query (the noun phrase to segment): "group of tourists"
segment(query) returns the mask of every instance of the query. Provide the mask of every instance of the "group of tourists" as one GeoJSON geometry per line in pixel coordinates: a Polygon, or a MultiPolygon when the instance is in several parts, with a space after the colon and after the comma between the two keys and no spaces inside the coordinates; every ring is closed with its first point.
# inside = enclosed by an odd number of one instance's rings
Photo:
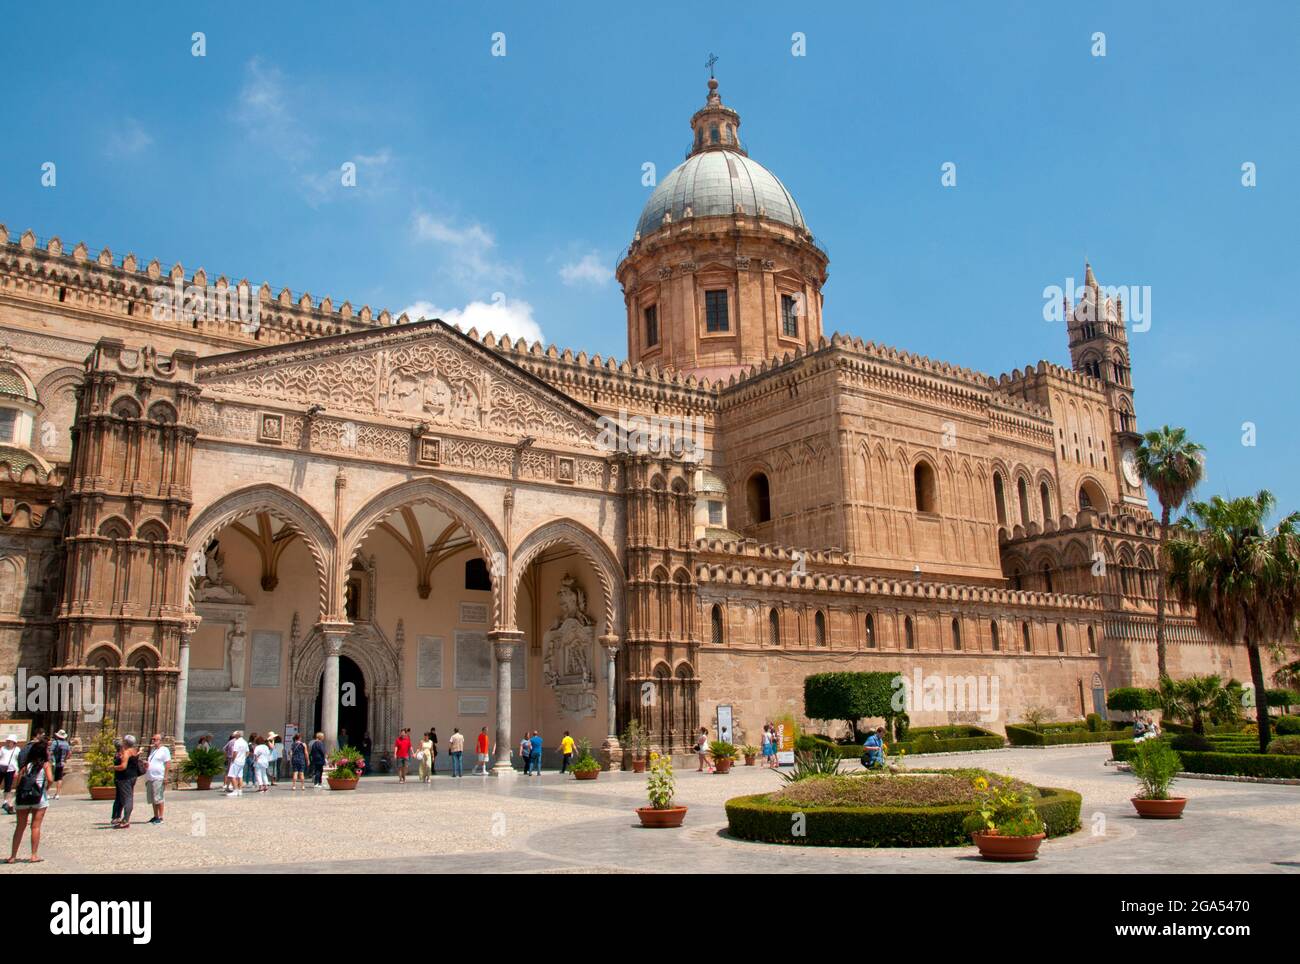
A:
{"type": "MultiPolygon", "coordinates": [[[[437,773],[436,766],[439,742],[436,728],[429,728],[417,746],[413,740],[411,728],[403,727],[393,744],[393,760],[399,783],[406,783],[413,757],[417,765],[420,782],[428,784],[437,773]]],[[[524,775],[540,775],[544,749],[544,742],[539,730],[522,734],[518,749],[518,753],[524,775]]],[[[475,762],[470,775],[490,775],[492,771],[491,751],[492,747],[488,729],[485,725],[475,737],[475,762]]],[[[454,727],[447,746],[451,778],[462,778],[466,736],[454,727]]],[[[559,773],[568,773],[576,748],[576,743],[569,731],[565,731],[558,748],[561,760],[559,773]]]]}
{"type": "MultiPolygon", "coordinates": [[[[284,747],[282,738],[272,730],[263,735],[251,733],[246,739],[242,730],[234,730],[223,748],[227,766],[223,786],[224,793],[232,798],[241,796],[246,785],[252,786],[256,792],[266,792],[278,783],[287,761],[293,791],[306,790],[306,775],[310,770],[314,788],[320,789],[327,761],[327,752],[323,733],[318,732],[310,744],[305,743],[301,734],[295,733],[288,749],[284,747]]],[[[198,741],[198,746],[208,749],[211,745],[211,738],[205,735],[198,741]]]]}
{"type": "Polygon", "coordinates": [[[1159,738],[1160,732],[1158,725],[1149,715],[1145,716],[1140,715],[1135,717],[1133,729],[1133,738],[1136,743],[1148,739],[1159,738]]]}

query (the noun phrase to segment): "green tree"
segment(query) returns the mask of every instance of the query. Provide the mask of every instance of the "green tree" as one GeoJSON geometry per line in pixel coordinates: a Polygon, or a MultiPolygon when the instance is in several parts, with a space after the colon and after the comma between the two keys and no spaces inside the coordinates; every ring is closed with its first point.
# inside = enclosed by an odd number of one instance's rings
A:
{"type": "Polygon", "coordinates": [[[1166,570],[1166,549],[1171,512],[1180,508],[1203,477],[1204,447],[1187,439],[1184,428],[1173,428],[1167,426],[1145,433],[1136,454],[1139,474],[1148,487],[1156,494],[1161,506],[1161,525],[1158,563],[1161,575],[1157,582],[1156,635],[1158,674],[1162,678],[1168,675],[1165,638],[1166,570]]]}
{"type": "MultiPolygon", "coordinates": [[[[1266,522],[1277,501],[1269,491],[1261,491],[1255,496],[1226,500],[1216,495],[1208,502],[1192,502],[1169,544],[1169,584],[1183,604],[1195,605],[1198,624],[1208,633],[1232,645],[1246,645],[1257,701],[1263,705],[1267,688],[1260,650],[1274,641],[1293,640],[1300,603],[1300,513],[1290,513],[1271,529],[1266,522]]],[[[1271,730],[1266,705],[1257,710],[1260,753],[1267,752],[1271,730]]]]}
{"type": "Polygon", "coordinates": [[[887,727],[892,728],[892,721],[897,712],[893,705],[896,688],[894,683],[900,676],[895,672],[829,672],[807,676],[804,682],[804,715],[811,719],[831,721],[842,720],[849,724],[855,742],[859,741],[858,721],[864,718],[885,718],[887,727]]]}

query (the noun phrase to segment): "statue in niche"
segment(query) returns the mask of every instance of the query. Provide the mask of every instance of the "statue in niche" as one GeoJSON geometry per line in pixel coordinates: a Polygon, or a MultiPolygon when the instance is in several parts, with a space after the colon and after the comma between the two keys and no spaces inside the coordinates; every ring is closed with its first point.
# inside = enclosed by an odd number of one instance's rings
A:
{"type": "Polygon", "coordinates": [[[218,540],[212,540],[204,551],[204,561],[202,571],[198,578],[195,593],[195,602],[224,602],[242,604],[246,602],[245,597],[234,584],[224,578],[224,556],[220,553],[218,540]]]}
{"type": "Polygon", "coordinates": [[[245,660],[245,643],[246,639],[245,622],[242,615],[236,615],[234,626],[229,635],[229,647],[231,678],[231,690],[242,690],[244,686],[245,660]]]}
{"type": "Polygon", "coordinates": [[[587,612],[586,591],[566,572],[557,593],[558,613],[550,628],[543,636],[544,652],[543,679],[555,692],[562,716],[577,717],[594,716],[596,707],[595,682],[591,666],[595,632],[594,621],[587,612]]]}

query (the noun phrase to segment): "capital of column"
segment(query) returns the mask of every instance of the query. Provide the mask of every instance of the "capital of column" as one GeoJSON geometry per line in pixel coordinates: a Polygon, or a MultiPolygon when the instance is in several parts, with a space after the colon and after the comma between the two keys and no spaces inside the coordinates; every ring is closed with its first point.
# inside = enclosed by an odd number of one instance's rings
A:
{"type": "Polygon", "coordinates": [[[607,656],[612,659],[616,656],[621,646],[622,640],[618,635],[612,634],[606,634],[599,637],[599,641],[601,645],[606,651],[607,656]]]}
{"type": "Polygon", "coordinates": [[[331,622],[320,622],[316,627],[323,637],[327,654],[331,656],[336,656],[340,655],[346,638],[351,631],[352,627],[351,623],[331,622]]]}
{"type": "Polygon", "coordinates": [[[514,630],[494,630],[487,633],[487,638],[492,642],[496,659],[501,662],[512,662],[517,646],[524,642],[525,635],[522,631],[514,630]]]}

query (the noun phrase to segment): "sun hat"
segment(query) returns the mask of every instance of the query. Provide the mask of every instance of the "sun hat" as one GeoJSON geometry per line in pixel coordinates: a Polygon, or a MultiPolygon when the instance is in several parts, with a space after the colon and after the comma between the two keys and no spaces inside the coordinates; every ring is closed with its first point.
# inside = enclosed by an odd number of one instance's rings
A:
{"type": "Polygon", "coordinates": [[[58,739],[66,739],[67,735],[66,730],[60,729],[55,732],[55,737],[58,739]]]}

